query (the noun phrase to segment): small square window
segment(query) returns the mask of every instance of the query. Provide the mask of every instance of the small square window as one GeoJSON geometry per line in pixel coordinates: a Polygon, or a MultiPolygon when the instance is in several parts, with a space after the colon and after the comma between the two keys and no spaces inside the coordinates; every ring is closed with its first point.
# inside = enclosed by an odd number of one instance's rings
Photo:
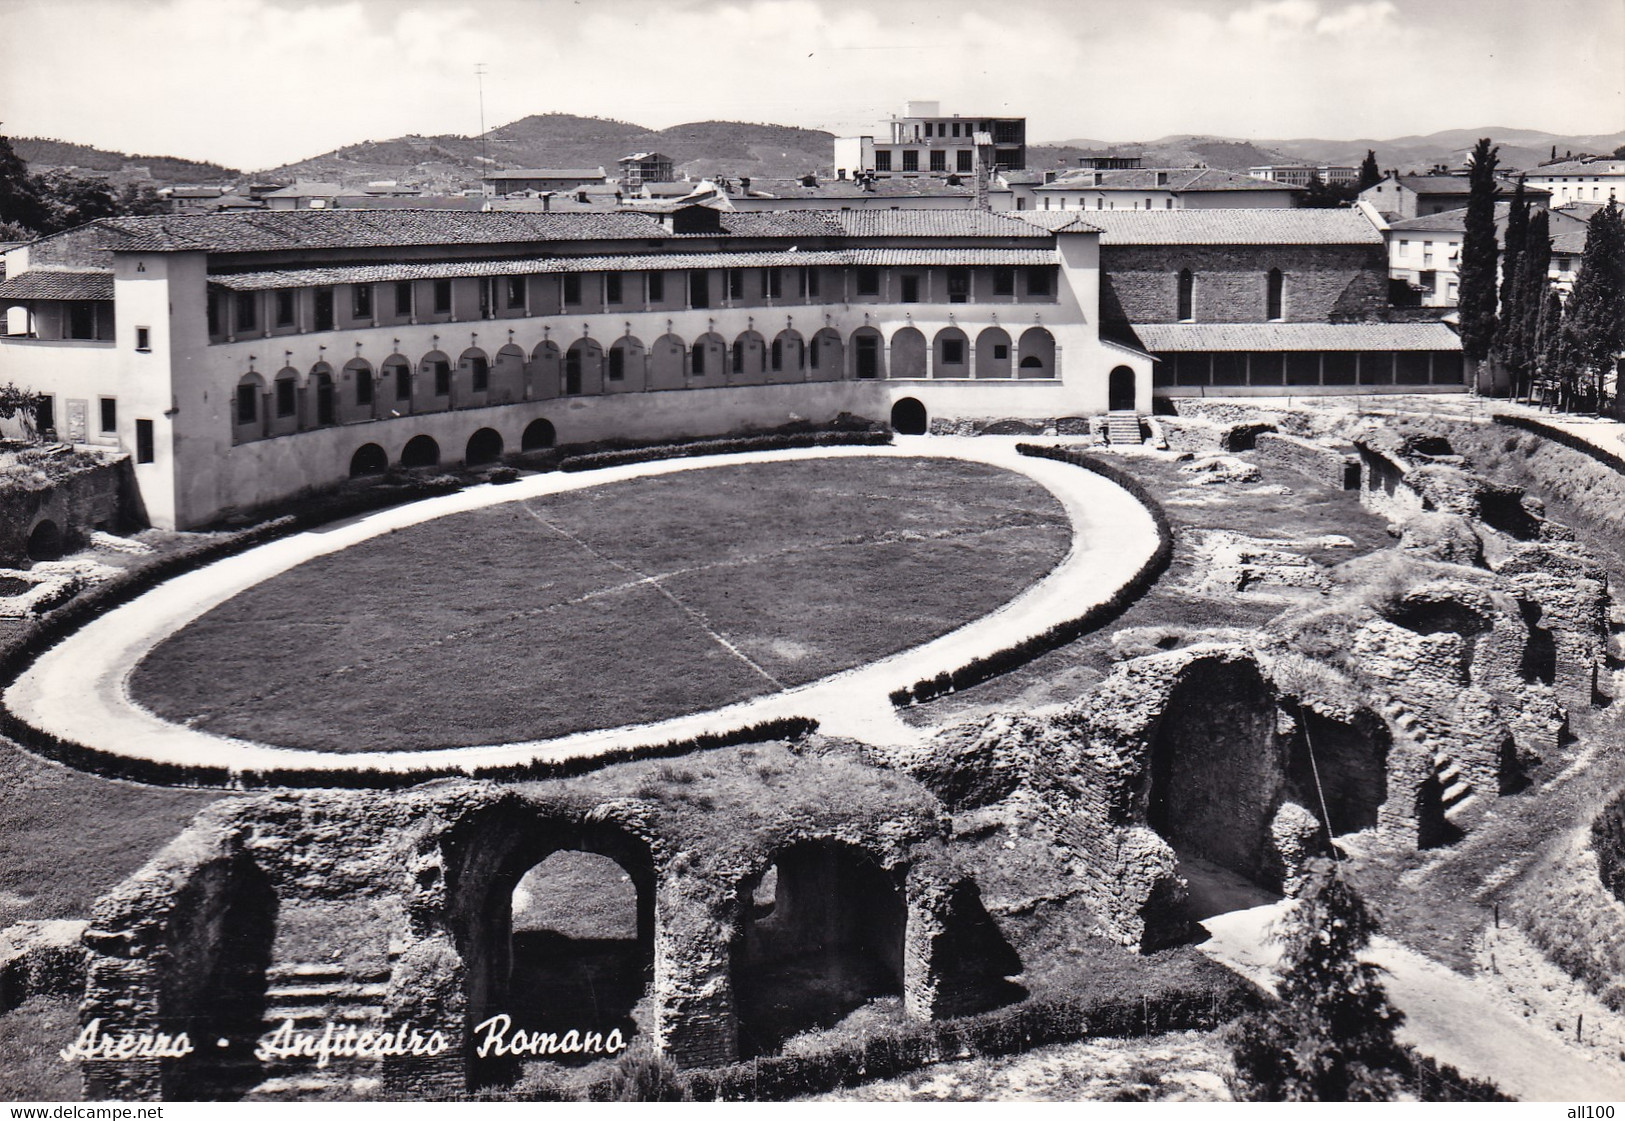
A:
{"type": "Polygon", "coordinates": [[[1009,359],[1009,346],[1006,344],[994,344],[993,349],[993,358],[997,361],[1004,361],[1009,359]]]}
{"type": "Polygon", "coordinates": [[[961,365],[964,361],[964,345],[963,340],[955,339],[943,339],[942,344],[942,361],[944,365],[961,365]]]}

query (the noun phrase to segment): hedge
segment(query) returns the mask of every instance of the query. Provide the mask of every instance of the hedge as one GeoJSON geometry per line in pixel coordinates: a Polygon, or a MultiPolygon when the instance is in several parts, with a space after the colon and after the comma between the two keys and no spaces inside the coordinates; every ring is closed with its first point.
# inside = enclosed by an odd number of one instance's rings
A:
{"type": "Polygon", "coordinates": [[[1565,430],[1535,419],[1517,415],[1495,414],[1492,419],[1496,424],[1525,430],[1586,455],[1621,473],[1625,473],[1625,458],[1593,444],[1565,430]]]}
{"type": "Polygon", "coordinates": [[[892,441],[891,433],[878,431],[822,431],[791,434],[771,434],[702,440],[619,450],[611,450],[567,456],[558,463],[558,469],[565,472],[575,472],[666,459],[825,446],[872,446],[889,445],[892,441]]]}
{"type": "Polygon", "coordinates": [[[1142,482],[1114,465],[1075,450],[1045,445],[1017,444],[1019,454],[1065,462],[1098,474],[1129,492],[1151,514],[1159,540],[1155,551],[1132,577],[1106,600],[1074,617],[1057,622],[1043,632],[955,669],[897,690],[890,695],[891,702],[898,707],[922,703],[1000,675],[1104,625],[1140,597],[1166,570],[1172,558],[1174,534],[1165,512],[1142,482]]]}

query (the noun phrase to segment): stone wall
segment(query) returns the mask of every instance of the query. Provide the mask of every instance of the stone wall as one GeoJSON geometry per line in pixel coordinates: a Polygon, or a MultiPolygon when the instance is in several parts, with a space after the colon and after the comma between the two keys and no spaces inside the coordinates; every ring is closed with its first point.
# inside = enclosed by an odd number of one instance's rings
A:
{"type": "Polygon", "coordinates": [[[1334,447],[1308,439],[1274,432],[1263,432],[1256,437],[1250,458],[1259,463],[1283,468],[1332,488],[1342,490],[1359,488],[1360,460],[1351,446],[1334,447]]]}
{"type": "Polygon", "coordinates": [[[42,524],[50,522],[65,552],[81,547],[91,531],[100,529],[122,534],[143,524],[134,505],[135,490],[128,456],[102,465],[88,467],[48,481],[22,482],[0,475],[0,566],[25,567],[29,562],[29,541],[42,524]]]}
{"type": "Polygon", "coordinates": [[[1101,314],[1103,323],[1172,323],[1178,321],[1178,274],[1188,268],[1193,276],[1193,313],[1196,322],[1256,323],[1267,322],[1267,276],[1272,267],[1282,270],[1284,283],[1282,310],[1286,322],[1353,321],[1381,316],[1388,304],[1387,264],[1382,245],[1335,246],[1104,246],[1101,251],[1101,314]]]}

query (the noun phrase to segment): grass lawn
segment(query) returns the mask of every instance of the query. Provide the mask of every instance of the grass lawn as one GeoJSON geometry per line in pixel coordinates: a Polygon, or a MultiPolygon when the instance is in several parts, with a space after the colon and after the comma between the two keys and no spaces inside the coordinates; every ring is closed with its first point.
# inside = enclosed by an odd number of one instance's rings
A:
{"type": "Polygon", "coordinates": [[[214,732],[286,746],[339,751],[423,749],[532,739],[695,712],[813,680],[921,643],[993,610],[1053,568],[1071,544],[1069,519],[1053,496],[1020,474],[956,460],[840,459],[703,469],[443,517],[315,560],[241,594],[167,640],[137,669],[131,688],[136,699],[166,718],[214,732]]]}

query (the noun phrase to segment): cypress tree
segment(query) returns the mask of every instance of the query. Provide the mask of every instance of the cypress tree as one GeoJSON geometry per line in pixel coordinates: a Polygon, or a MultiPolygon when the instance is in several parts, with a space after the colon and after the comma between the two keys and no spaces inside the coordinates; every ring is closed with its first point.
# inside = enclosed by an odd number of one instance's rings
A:
{"type": "Polygon", "coordinates": [[[1531,383],[1537,356],[1539,319],[1546,303],[1550,282],[1548,274],[1551,260],[1551,249],[1548,212],[1538,208],[1530,218],[1525,238],[1517,283],[1519,289],[1518,302],[1519,318],[1512,342],[1510,362],[1514,369],[1520,388],[1527,390],[1531,383]]]}
{"type": "Polygon", "coordinates": [[[1574,289],[1564,310],[1563,351],[1577,378],[1586,377],[1600,411],[1602,407],[1605,377],[1613,370],[1616,357],[1625,349],[1625,219],[1614,201],[1593,213],[1588,223],[1586,241],[1574,289]]]}
{"type": "Polygon", "coordinates": [[[1459,285],[1459,325],[1464,355],[1474,366],[1482,366],[1490,354],[1496,331],[1497,248],[1494,219],[1495,173],[1498,149],[1492,148],[1488,137],[1478,141],[1470,160],[1470,193],[1466,216],[1459,285]]]}
{"type": "Polygon", "coordinates": [[[1278,1003],[1239,1022],[1232,1040],[1240,1098],[1269,1101],[1391,1101],[1402,1087],[1407,1060],[1393,1036],[1404,1015],[1392,1007],[1379,980],[1379,967],[1360,961],[1358,955],[1378,926],[1354,890],[1323,860],[1314,870],[1281,938],[1284,945],[1278,1003]]]}
{"type": "Polygon", "coordinates": [[[1357,191],[1363,191],[1381,182],[1383,177],[1373,150],[1368,150],[1365,158],[1360,166],[1357,187],[1357,191]]]}
{"type": "Polygon", "coordinates": [[[1545,299],[1539,316],[1533,352],[1537,375],[1548,389],[1556,389],[1561,403],[1566,404],[1570,386],[1563,348],[1563,307],[1560,295],[1555,287],[1548,285],[1545,299]]]}
{"type": "Polygon", "coordinates": [[[1520,312],[1518,281],[1520,275],[1522,255],[1525,249],[1530,217],[1523,177],[1519,176],[1509,210],[1502,242],[1501,275],[1499,290],[1500,304],[1497,327],[1496,352],[1505,361],[1520,312]]]}
{"type": "Polygon", "coordinates": [[[0,223],[22,227],[31,233],[39,232],[45,223],[46,213],[39,196],[35,180],[29,175],[27,165],[14,151],[7,136],[0,135],[0,223]]]}

